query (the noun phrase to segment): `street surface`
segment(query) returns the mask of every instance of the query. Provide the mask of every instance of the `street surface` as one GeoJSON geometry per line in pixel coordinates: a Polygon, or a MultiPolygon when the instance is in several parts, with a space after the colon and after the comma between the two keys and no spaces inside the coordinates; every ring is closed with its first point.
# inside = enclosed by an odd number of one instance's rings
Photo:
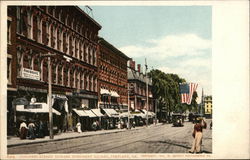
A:
{"type": "MultiPolygon", "coordinates": [[[[190,122],[185,122],[183,127],[173,127],[172,124],[152,125],[138,129],[126,130],[122,132],[113,133],[107,134],[95,135],[91,136],[72,139],[50,142],[34,144],[23,145],[19,146],[8,147],[8,154],[34,154],[67,153],[188,153],[188,150],[191,148],[193,139],[192,134],[193,128],[193,124],[190,122]]],[[[203,130],[203,134],[202,149],[204,153],[212,153],[212,130],[208,128],[203,130]]],[[[210,123],[210,120],[207,120],[208,127],[210,123]]]]}

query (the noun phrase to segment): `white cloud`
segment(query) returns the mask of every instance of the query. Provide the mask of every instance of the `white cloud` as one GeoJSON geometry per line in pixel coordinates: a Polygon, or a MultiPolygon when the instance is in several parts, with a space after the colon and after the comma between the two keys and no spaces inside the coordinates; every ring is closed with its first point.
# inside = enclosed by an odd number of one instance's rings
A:
{"type": "Polygon", "coordinates": [[[145,40],[145,45],[135,45],[125,46],[120,48],[121,51],[126,54],[130,57],[135,59],[135,60],[143,62],[146,57],[148,60],[148,65],[152,64],[158,67],[156,68],[166,73],[174,73],[185,79],[189,82],[194,82],[199,84],[198,90],[198,95],[201,96],[201,91],[203,87],[206,94],[211,94],[211,55],[208,55],[211,48],[211,41],[204,39],[200,37],[195,34],[179,34],[177,35],[168,35],[158,39],[145,40]]]}
{"type": "Polygon", "coordinates": [[[204,54],[204,50],[212,48],[211,47],[211,41],[209,40],[204,39],[200,37],[195,34],[181,34],[177,35],[168,35],[160,39],[153,39],[145,41],[145,44],[147,41],[148,45],[146,46],[135,46],[133,45],[121,47],[120,50],[129,56],[133,58],[141,57],[145,57],[158,58],[163,58],[183,56],[191,56],[204,54]]]}

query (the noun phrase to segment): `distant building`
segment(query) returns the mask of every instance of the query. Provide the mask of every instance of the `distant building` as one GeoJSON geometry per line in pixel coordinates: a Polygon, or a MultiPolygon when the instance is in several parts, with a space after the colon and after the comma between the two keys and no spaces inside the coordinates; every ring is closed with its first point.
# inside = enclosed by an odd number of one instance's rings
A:
{"type": "Polygon", "coordinates": [[[127,83],[128,85],[127,78],[127,61],[130,59],[125,54],[120,51],[104,39],[103,38],[99,38],[99,43],[100,49],[99,47],[98,64],[98,71],[99,75],[98,84],[99,93],[98,104],[100,108],[110,108],[114,109],[119,110],[127,109],[128,96],[127,95],[127,83]]]}
{"type": "MultiPolygon", "coordinates": [[[[147,97],[146,92],[146,84],[147,78],[145,74],[143,74],[140,63],[137,66],[137,71],[135,68],[135,61],[131,60],[129,61],[128,74],[128,82],[131,90],[130,97],[130,106],[132,110],[136,110],[147,109],[146,102],[147,97]]],[[[150,78],[148,78],[148,105],[149,103],[148,110],[150,111],[154,111],[153,104],[152,85],[152,79],[150,78]]]]}
{"type": "Polygon", "coordinates": [[[204,113],[205,117],[210,118],[212,118],[212,96],[204,96],[204,113]]]}

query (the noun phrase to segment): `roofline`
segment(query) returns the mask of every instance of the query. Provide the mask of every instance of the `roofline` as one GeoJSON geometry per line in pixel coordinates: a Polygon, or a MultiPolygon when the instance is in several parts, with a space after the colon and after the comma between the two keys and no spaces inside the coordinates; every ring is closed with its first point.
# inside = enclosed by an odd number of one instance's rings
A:
{"type": "Polygon", "coordinates": [[[91,17],[86,13],[79,7],[77,6],[73,6],[83,14],[86,16],[88,17],[86,18],[88,18],[94,23],[98,26],[99,29],[103,28],[102,27],[100,24],[91,17]]]}
{"type": "Polygon", "coordinates": [[[99,43],[104,42],[103,44],[110,48],[111,50],[115,52],[120,54],[120,55],[128,60],[132,59],[125,54],[119,50],[111,44],[104,39],[105,38],[99,37],[98,43],[99,41],[99,43]]]}

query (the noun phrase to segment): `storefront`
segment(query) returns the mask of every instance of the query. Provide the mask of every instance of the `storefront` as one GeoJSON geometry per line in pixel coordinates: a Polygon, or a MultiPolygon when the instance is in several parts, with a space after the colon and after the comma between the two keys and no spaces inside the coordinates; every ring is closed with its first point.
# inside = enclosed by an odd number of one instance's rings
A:
{"type": "MultiPolygon", "coordinates": [[[[31,103],[24,105],[16,105],[16,123],[17,121],[16,129],[17,133],[21,122],[24,121],[25,121],[27,125],[32,122],[33,123],[36,125],[42,121],[43,124],[45,124],[47,133],[48,136],[49,124],[49,106],[45,103],[38,103],[34,102],[36,103],[31,103]]],[[[53,108],[52,107],[53,119],[53,128],[55,133],[58,132],[61,113],[60,112],[53,108]]]]}
{"type": "Polygon", "coordinates": [[[112,129],[116,128],[117,124],[119,120],[119,113],[117,113],[114,109],[110,109],[109,107],[109,109],[105,108],[106,109],[101,109],[102,114],[103,114],[108,118],[105,118],[104,127],[106,129],[112,129]]]}
{"type": "Polygon", "coordinates": [[[81,123],[81,127],[82,131],[90,130],[94,130],[93,125],[93,123],[99,120],[98,116],[95,114],[90,110],[85,110],[82,108],[78,108],[80,109],[73,109],[73,124],[75,127],[78,122],[79,122],[81,123]]]}

